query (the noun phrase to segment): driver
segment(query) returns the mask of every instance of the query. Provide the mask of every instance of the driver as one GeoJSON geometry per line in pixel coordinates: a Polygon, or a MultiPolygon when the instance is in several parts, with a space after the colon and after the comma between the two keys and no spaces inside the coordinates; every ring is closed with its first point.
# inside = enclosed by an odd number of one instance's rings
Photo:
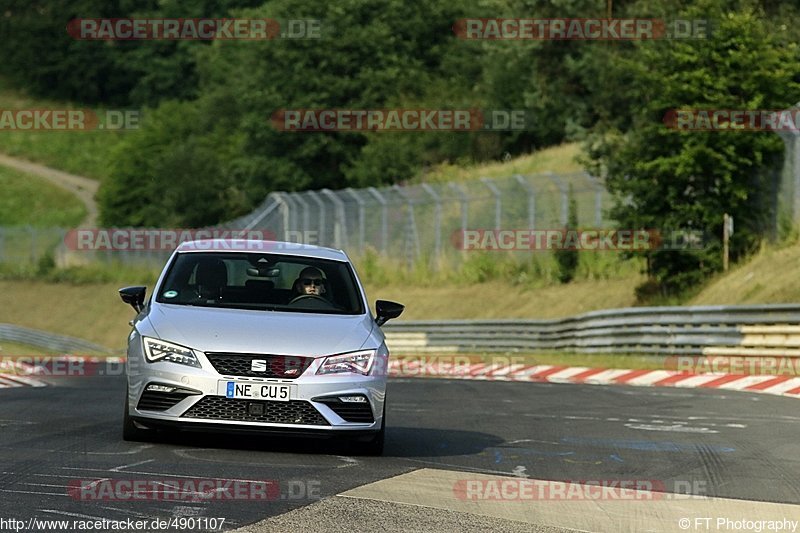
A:
{"type": "Polygon", "coordinates": [[[324,296],[326,293],[325,281],[321,271],[314,267],[307,267],[301,271],[299,276],[294,285],[295,293],[299,296],[305,295],[324,296]]]}

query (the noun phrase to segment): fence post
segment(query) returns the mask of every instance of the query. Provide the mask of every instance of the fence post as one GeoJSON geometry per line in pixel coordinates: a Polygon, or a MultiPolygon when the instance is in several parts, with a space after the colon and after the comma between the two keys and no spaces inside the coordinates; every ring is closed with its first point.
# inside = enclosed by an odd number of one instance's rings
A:
{"type": "Polygon", "coordinates": [[[471,200],[471,198],[461,185],[451,181],[450,185],[459,195],[461,199],[460,201],[461,205],[461,224],[462,234],[467,230],[468,224],[468,215],[469,203],[471,200]]]}
{"type": "Polygon", "coordinates": [[[335,248],[342,249],[347,248],[347,236],[346,219],[344,202],[332,191],[329,189],[325,188],[320,191],[330,199],[336,209],[338,222],[334,222],[334,240],[335,248]]]}
{"type": "Polygon", "coordinates": [[[277,202],[282,205],[283,209],[282,209],[283,240],[288,241],[289,215],[289,208],[288,204],[285,200],[285,193],[280,193],[276,192],[274,194],[277,202]]]}
{"type": "Polygon", "coordinates": [[[320,210],[319,227],[319,244],[323,246],[327,245],[324,239],[325,233],[325,219],[326,217],[324,201],[319,197],[319,194],[313,191],[307,191],[307,193],[314,201],[318,206],[320,210]]]}
{"type": "Polygon", "coordinates": [[[535,217],[536,213],[535,198],[535,188],[521,175],[518,174],[513,176],[519,184],[526,192],[528,196],[528,229],[535,230],[535,217]]]}
{"type": "MultiPolygon", "coordinates": [[[[307,202],[303,199],[301,193],[291,193],[291,195],[296,204],[299,205],[302,212],[302,231],[304,232],[308,230],[309,224],[309,206],[307,202]]],[[[303,237],[305,240],[305,233],[303,237]]]]}
{"type": "MultiPolygon", "coordinates": [[[[416,225],[414,213],[413,200],[396,184],[391,187],[406,202],[408,217],[408,227],[407,234],[410,234],[412,245],[412,253],[409,253],[409,270],[413,269],[413,262],[415,258],[419,257],[421,253],[419,240],[416,225]]],[[[408,245],[409,239],[408,235],[405,240],[408,245]]]]}
{"type": "Polygon", "coordinates": [[[383,196],[375,187],[370,187],[366,190],[381,204],[381,249],[382,253],[386,253],[388,244],[388,234],[387,203],[386,199],[383,196]]]}
{"type": "Polygon", "coordinates": [[[441,200],[439,196],[433,188],[428,183],[423,183],[422,187],[433,199],[435,203],[435,207],[434,216],[435,216],[434,225],[435,251],[433,261],[433,266],[435,271],[437,265],[436,261],[439,257],[441,252],[441,217],[442,215],[441,200]]]}
{"type": "Polygon", "coordinates": [[[603,188],[600,184],[597,178],[584,171],[583,174],[594,188],[595,192],[595,223],[598,228],[602,225],[602,198],[603,188]]]}
{"type": "Polygon", "coordinates": [[[555,173],[551,171],[547,171],[546,173],[551,179],[557,185],[561,192],[561,206],[560,223],[562,226],[566,226],[568,219],[568,195],[567,188],[561,180],[555,173]]]}
{"type": "Polygon", "coordinates": [[[363,254],[365,242],[365,204],[362,198],[357,194],[353,188],[347,188],[345,191],[353,198],[354,198],[358,205],[358,212],[359,230],[358,232],[359,252],[363,254]]]}
{"type": "Polygon", "coordinates": [[[260,213],[252,218],[244,227],[243,229],[248,231],[255,228],[255,226],[261,222],[268,215],[279,205],[279,201],[275,200],[275,196],[279,193],[274,192],[269,194],[267,198],[272,197],[274,203],[267,207],[260,213]]]}
{"type": "Polygon", "coordinates": [[[28,226],[29,231],[30,235],[30,255],[31,263],[35,265],[37,260],[37,236],[36,229],[32,226],[28,226]]]}
{"type": "Polygon", "coordinates": [[[492,180],[487,177],[481,177],[480,180],[491,191],[494,196],[495,200],[495,229],[500,231],[501,227],[502,203],[501,198],[501,193],[492,180]]]}
{"type": "MultiPolygon", "coordinates": [[[[779,228],[782,222],[790,221],[792,226],[796,226],[800,217],[800,131],[796,128],[786,128],[774,131],[784,140],[785,147],[783,167],[779,178],[780,182],[777,188],[776,203],[773,207],[775,212],[775,231],[779,228]]],[[[800,106],[800,101],[786,111],[796,112],[800,106]]]]}
{"type": "Polygon", "coordinates": [[[292,193],[284,193],[283,196],[286,202],[289,207],[289,213],[287,233],[296,231],[298,226],[298,220],[297,205],[294,200],[292,193]]]}

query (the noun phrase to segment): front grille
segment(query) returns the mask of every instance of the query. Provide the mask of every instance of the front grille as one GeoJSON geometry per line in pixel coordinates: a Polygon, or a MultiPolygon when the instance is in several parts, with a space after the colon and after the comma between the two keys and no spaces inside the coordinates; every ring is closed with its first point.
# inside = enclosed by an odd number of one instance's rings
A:
{"type": "Polygon", "coordinates": [[[330,425],[325,419],[313,406],[310,402],[303,400],[292,400],[287,402],[277,401],[257,401],[241,399],[234,399],[218,396],[207,396],[197,403],[181,416],[188,418],[196,418],[250,422],[314,425],[330,425]],[[263,415],[250,414],[247,404],[263,404],[263,415]]]}
{"type": "Polygon", "coordinates": [[[192,394],[188,392],[175,391],[170,393],[145,390],[141,397],[137,406],[138,410],[162,411],[166,411],[187,397],[192,394]]]}
{"type": "Polygon", "coordinates": [[[366,423],[373,423],[374,419],[371,407],[368,402],[362,403],[357,403],[343,402],[337,398],[325,398],[317,401],[326,405],[344,420],[349,422],[366,423]]]}
{"type": "Polygon", "coordinates": [[[312,357],[254,354],[208,353],[206,355],[216,371],[223,375],[291,379],[298,378],[310,366],[314,359],[312,357]],[[264,371],[253,370],[252,360],[261,360],[266,362],[264,371]]]}

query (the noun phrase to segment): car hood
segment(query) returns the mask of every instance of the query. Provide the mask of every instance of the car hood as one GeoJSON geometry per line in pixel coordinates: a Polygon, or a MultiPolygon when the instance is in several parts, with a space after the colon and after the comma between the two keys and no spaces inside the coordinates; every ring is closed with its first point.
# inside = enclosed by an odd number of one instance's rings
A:
{"type": "Polygon", "coordinates": [[[368,338],[375,324],[369,315],[347,315],[219,309],[162,304],[151,309],[148,317],[153,328],[161,339],[179,344],[206,352],[258,353],[304,356],[321,356],[356,350],[362,347],[368,338]]]}

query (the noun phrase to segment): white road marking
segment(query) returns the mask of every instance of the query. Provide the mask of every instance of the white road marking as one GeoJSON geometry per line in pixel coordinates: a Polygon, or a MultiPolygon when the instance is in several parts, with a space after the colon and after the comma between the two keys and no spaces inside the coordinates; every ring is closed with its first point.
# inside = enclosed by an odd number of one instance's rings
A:
{"type": "Polygon", "coordinates": [[[134,463],[123,465],[110,469],[111,472],[119,472],[123,469],[148,463],[153,462],[156,460],[154,459],[148,459],[150,460],[145,460],[134,463]]]}
{"type": "Polygon", "coordinates": [[[171,515],[178,518],[185,517],[203,516],[205,513],[205,508],[201,507],[180,506],[176,506],[172,508],[171,515]]]}
{"type": "Polygon", "coordinates": [[[64,493],[52,493],[32,491],[25,491],[5,489],[0,489],[0,492],[12,493],[21,494],[33,494],[40,495],[57,496],[68,497],[68,494],[64,493]]]}
{"type": "Polygon", "coordinates": [[[41,512],[50,513],[60,515],[86,519],[95,520],[103,520],[103,517],[99,517],[77,513],[63,511],[44,509],[40,509],[37,511],[41,512]]]}
{"type": "MultiPolygon", "coordinates": [[[[81,452],[89,455],[132,455],[136,454],[153,447],[153,445],[149,444],[145,444],[136,447],[130,450],[123,452],[81,452]]],[[[52,450],[60,452],[62,450],[52,450]]]]}
{"type": "Polygon", "coordinates": [[[522,465],[517,465],[512,471],[512,475],[523,478],[528,478],[529,476],[526,472],[526,467],[522,465]]]}
{"type": "Polygon", "coordinates": [[[345,462],[345,464],[340,465],[336,468],[345,468],[355,466],[356,466],[361,463],[356,459],[352,457],[346,456],[334,456],[345,462]]]}
{"type": "Polygon", "coordinates": [[[636,429],[650,431],[675,432],[690,433],[701,433],[706,434],[719,433],[718,431],[704,427],[693,427],[677,424],[669,426],[646,424],[632,424],[628,423],[624,426],[631,429],[636,429]]]}
{"type": "MultiPolygon", "coordinates": [[[[203,477],[181,474],[175,474],[155,472],[129,471],[125,471],[126,474],[132,474],[152,476],[157,476],[187,479],[213,480],[237,482],[246,482],[261,481],[263,480],[243,479],[236,479],[213,477],[203,477]]],[[[91,472],[112,472],[112,470],[106,469],[87,468],[69,467],[58,467],[67,470],[73,470],[91,472]]]]}

